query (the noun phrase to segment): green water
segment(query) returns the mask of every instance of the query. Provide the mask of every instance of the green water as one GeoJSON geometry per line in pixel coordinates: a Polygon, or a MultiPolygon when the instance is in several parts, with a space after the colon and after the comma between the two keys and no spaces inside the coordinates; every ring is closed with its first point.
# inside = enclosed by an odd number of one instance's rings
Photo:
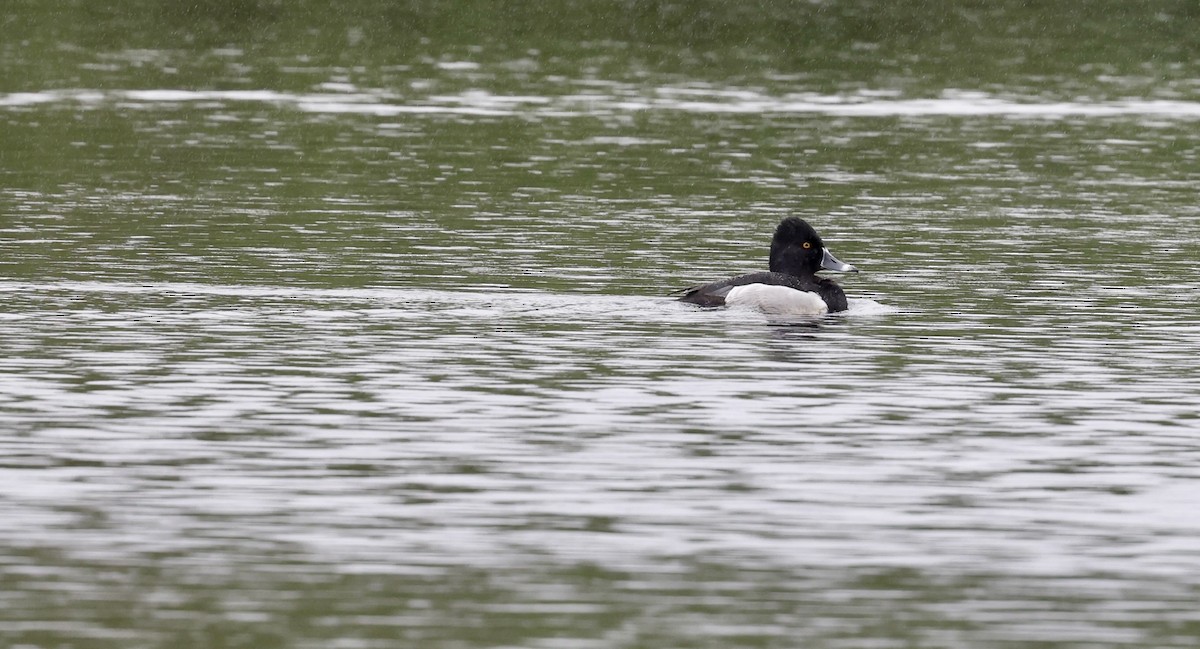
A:
{"type": "Polygon", "coordinates": [[[1200,643],[1200,546],[1194,501],[1200,481],[1197,289],[1200,17],[1192,3],[716,2],[151,2],[8,2],[0,21],[0,398],[0,644],[16,647],[1189,647],[1200,643]],[[779,322],[747,309],[697,310],[668,296],[689,285],[763,268],[773,226],[793,213],[812,221],[836,255],[863,272],[838,278],[851,300],[848,313],[779,322]]]}

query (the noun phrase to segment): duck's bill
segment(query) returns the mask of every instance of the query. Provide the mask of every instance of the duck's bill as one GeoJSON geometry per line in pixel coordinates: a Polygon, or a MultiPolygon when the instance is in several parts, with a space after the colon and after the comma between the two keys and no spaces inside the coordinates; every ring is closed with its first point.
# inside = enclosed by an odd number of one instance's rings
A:
{"type": "Polygon", "coordinates": [[[821,264],[821,269],[839,272],[859,272],[858,269],[837,259],[827,248],[823,248],[823,258],[821,264]]]}

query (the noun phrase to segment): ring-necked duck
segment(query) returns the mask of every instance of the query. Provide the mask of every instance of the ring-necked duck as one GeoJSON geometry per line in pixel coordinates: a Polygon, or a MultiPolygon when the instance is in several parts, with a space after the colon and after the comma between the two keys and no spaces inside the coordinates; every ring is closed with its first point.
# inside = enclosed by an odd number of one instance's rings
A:
{"type": "Polygon", "coordinates": [[[847,300],[843,291],[834,281],[814,276],[820,269],[841,272],[859,272],[856,268],[840,261],[830,253],[815,230],[805,220],[795,217],[787,217],[778,225],[772,240],[769,258],[769,272],[752,273],[687,289],[679,300],[707,307],[726,305],[741,305],[753,307],[770,314],[789,315],[816,315],[847,310],[847,300]]]}

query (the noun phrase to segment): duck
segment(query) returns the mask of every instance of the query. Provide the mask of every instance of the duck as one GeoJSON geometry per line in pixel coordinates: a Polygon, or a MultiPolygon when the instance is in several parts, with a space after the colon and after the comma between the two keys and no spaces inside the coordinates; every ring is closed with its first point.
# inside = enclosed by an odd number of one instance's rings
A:
{"type": "Polygon", "coordinates": [[[751,273],[688,288],[684,290],[680,301],[705,307],[736,306],[750,307],[771,315],[797,315],[812,316],[848,310],[847,298],[841,287],[831,279],[817,277],[816,272],[823,270],[845,273],[858,273],[857,268],[838,259],[830,252],[815,229],[802,218],[792,216],[783,219],[776,228],[770,246],[768,271],[751,273]]]}

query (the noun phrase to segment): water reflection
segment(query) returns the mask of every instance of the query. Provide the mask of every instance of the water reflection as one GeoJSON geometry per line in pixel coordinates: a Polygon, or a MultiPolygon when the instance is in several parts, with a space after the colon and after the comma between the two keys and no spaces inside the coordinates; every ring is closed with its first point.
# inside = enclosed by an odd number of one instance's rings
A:
{"type": "MultiPolygon", "coordinates": [[[[1189,354],[1200,328],[1157,316],[1182,298],[1145,285],[1131,299],[1147,310],[1137,319],[1086,286],[1088,276],[1063,274],[1074,308],[1027,298],[1020,313],[991,312],[977,275],[946,279],[965,302],[905,313],[859,297],[848,314],[798,326],[775,327],[754,312],[695,310],[662,297],[405,288],[339,289],[245,285],[30,282],[5,284],[3,406],[10,427],[4,472],[24,485],[6,503],[10,566],[55,565],[52,584],[92,583],[109,595],[71,613],[42,596],[12,604],[6,619],[71,619],[72,636],[100,640],[112,622],[110,569],[144,574],[116,602],[154,611],[123,638],[173,637],[172,609],[214,616],[258,638],[266,627],[248,622],[302,616],[314,606],[331,623],[353,619],[363,633],[402,629],[421,637],[470,641],[474,632],[452,622],[454,608],[468,601],[483,626],[515,641],[563,626],[591,647],[612,618],[678,642],[733,635],[775,642],[809,630],[796,609],[833,621],[832,636],[861,634],[878,613],[920,616],[928,629],[949,618],[999,642],[1017,641],[1028,631],[993,613],[1015,601],[1040,601],[1039,637],[1076,641],[1116,629],[1135,640],[1160,636],[1138,611],[1152,603],[1166,624],[1188,624],[1195,585],[1177,576],[1197,558],[1183,541],[1192,534],[1185,511],[1198,464],[1186,441],[1197,387],[1189,354]],[[294,602],[255,597],[257,583],[298,594],[294,602]],[[747,591],[771,601],[767,611],[738,612],[747,591]],[[365,605],[388,613],[374,622],[359,619],[365,605]],[[1112,587],[1127,593],[1117,605],[1106,595],[1112,587]],[[838,594],[863,593],[849,609],[838,594]]],[[[883,281],[895,302],[915,301],[921,292],[883,281]]],[[[16,567],[15,588],[35,590],[16,567]]]]}

